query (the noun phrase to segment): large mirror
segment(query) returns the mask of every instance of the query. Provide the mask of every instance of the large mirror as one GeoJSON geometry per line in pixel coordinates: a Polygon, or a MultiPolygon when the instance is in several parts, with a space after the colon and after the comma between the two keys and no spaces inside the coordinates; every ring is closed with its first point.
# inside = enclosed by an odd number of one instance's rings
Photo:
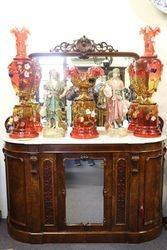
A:
{"type": "MultiPolygon", "coordinates": [[[[102,104],[99,95],[99,90],[102,85],[112,76],[112,71],[115,67],[120,69],[121,80],[123,81],[126,90],[128,90],[130,83],[128,71],[128,67],[133,60],[139,58],[138,54],[131,52],[119,52],[109,45],[104,42],[96,44],[94,41],[89,39],[84,36],[84,37],[73,42],[72,44],[64,42],[56,47],[49,53],[34,53],[29,56],[39,61],[42,73],[42,77],[39,90],[37,94],[37,99],[42,105],[44,100],[45,88],[46,83],[55,72],[59,72],[60,81],[64,82],[68,90],[72,87],[72,83],[66,76],[66,70],[75,66],[82,71],[87,71],[88,68],[93,67],[102,67],[105,73],[102,77],[98,78],[94,87],[94,98],[96,102],[98,111],[97,124],[99,126],[103,126],[105,118],[105,108],[102,104]]],[[[69,95],[68,92],[63,101],[64,101],[66,109],[66,117],[68,126],[71,126],[72,122],[72,117],[71,104],[73,100],[73,96],[70,91],[69,95]]]]}

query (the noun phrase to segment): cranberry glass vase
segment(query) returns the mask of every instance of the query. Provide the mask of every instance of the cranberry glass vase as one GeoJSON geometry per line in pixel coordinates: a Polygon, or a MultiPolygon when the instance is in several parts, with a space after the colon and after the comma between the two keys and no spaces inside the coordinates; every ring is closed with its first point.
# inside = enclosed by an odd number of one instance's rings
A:
{"type": "Polygon", "coordinates": [[[163,66],[161,62],[154,53],[153,41],[153,37],[159,32],[159,28],[153,29],[148,26],[146,28],[141,30],[141,33],[144,34],[145,50],[144,56],[141,57],[136,61],[131,64],[129,68],[129,73],[131,82],[137,95],[137,98],[138,108],[136,104],[135,114],[137,110],[137,120],[135,121],[136,125],[132,128],[132,127],[130,123],[129,127],[133,129],[135,135],[141,137],[155,137],[160,135],[160,131],[158,127],[158,108],[157,104],[152,102],[151,98],[153,94],[157,91],[158,84],[161,78],[163,66]]]}
{"type": "Polygon", "coordinates": [[[90,68],[87,72],[83,72],[79,71],[76,67],[69,70],[68,74],[71,78],[72,82],[74,86],[79,88],[79,95],[74,101],[72,106],[73,120],[73,126],[71,134],[71,137],[75,138],[84,139],[95,138],[99,136],[96,126],[96,104],[93,97],[92,88],[95,84],[97,78],[102,75],[104,74],[103,69],[99,68],[90,68]]]}
{"type": "Polygon", "coordinates": [[[135,83],[138,87],[138,89],[136,89],[138,97],[139,103],[143,103],[148,104],[152,103],[151,98],[155,91],[156,92],[157,91],[157,87],[161,77],[162,69],[163,66],[161,62],[157,57],[158,56],[146,57],[142,56],[144,57],[140,57],[134,64],[134,73],[135,83]]]}
{"type": "Polygon", "coordinates": [[[24,28],[21,31],[16,28],[10,32],[14,33],[16,39],[16,43],[17,55],[9,66],[9,75],[11,79],[12,85],[16,93],[19,98],[19,105],[15,105],[13,112],[13,130],[10,134],[10,137],[15,138],[30,138],[38,136],[38,132],[41,131],[42,127],[40,121],[39,108],[39,104],[34,101],[35,95],[39,87],[41,77],[41,73],[39,65],[36,61],[26,56],[26,42],[29,32],[28,30],[24,28]]]}

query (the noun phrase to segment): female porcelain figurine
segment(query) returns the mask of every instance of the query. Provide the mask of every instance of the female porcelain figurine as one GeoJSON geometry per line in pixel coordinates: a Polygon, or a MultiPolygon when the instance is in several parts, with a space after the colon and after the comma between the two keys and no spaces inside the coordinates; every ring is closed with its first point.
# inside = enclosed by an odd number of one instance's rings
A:
{"type": "Polygon", "coordinates": [[[64,107],[63,96],[64,98],[67,90],[67,88],[64,82],[60,81],[60,76],[58,72],[54,69],[49,72],[50,76],[50,77],[49,81],[47,81],[44,87],[45,88],[44,101],[43,111],[41,115],[46,118],[46,123],[44,127],[43,132],[44,137],[61,137],[65,136],[65,131],[66,133],[67,126],[64,120],[65,120],[65,111],[63,111],[64,107]]]}
{"type": "Polygon", "coordinates": [[[97,95],[97,107],[100,109],[104,109],[105,111],[106,107],[106,96],[105,96],[103,91],[106,83],[106,76],[103,76],[99,78],[96,82],[96,84],[94,90],[95,88],[95,92],[97,95]]]}
{"type": "Polygon", "coordinates": [[[109,80],[107,81],[103,90],[104,94],[107,99],[107,115],[105,125],[106,130],[111,134],[115,134],[124,135],[126,134],[126,130],[123,127],[123,123],[125,115],[126,109],[125,111],[124,100],[124,84],[122,80],[120,78],[120,71],[118,68],[114,68],[112,72],[112,77],[110,72],[109,74],[109,80]]]}

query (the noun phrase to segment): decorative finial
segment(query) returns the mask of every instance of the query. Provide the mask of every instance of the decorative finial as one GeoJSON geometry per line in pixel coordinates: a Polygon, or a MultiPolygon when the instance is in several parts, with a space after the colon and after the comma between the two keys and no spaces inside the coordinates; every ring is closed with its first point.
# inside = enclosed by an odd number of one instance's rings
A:
{"type": "Polygon", "coordinates": [[[16,58],[25,58],[27,57],[26,46],[27,45],[26,42],[29,34],[30,34],[29,30],[24,27],[21,29],[19,29],[15,27],[15,28],[12,29],[11,32],[12,33],[15,35],[16,41],[16,47],[17,53],[16,58]]]}
{"type": "Polygon", "coordinates": [[[154,56],[155,51],[154,46],[154,38],[159,32],[160,34],[160,28],[158,27],[154,28],[154,29],[149,26],[144,27],[146,28],[141,28],[140,33],[141,34],[143,34],[144,42],[145,49],[144,56],[150,56],[148,57],[154,56]]]}

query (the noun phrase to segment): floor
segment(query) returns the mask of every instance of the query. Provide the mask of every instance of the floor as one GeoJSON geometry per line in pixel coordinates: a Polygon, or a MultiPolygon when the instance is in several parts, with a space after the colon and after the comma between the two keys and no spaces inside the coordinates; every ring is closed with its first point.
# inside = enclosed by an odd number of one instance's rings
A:
{"type": "Polygon", "coordinates": [[[40,245],[38,244],[34,245],[22,243],[14,240],[9,236],[7,232],[6,221],[2,220],[0,224],[0,250],[43,250],[41,249],[50,250],[148,250],[167,250],[167,231],[164,230],[160,236],[154,240],[148,242],[137,244],[126,244],[106,243],[107,244],[101,243],[95,244],[91,243],[87,244],[73,244],[46,244],[40,245]]]}

